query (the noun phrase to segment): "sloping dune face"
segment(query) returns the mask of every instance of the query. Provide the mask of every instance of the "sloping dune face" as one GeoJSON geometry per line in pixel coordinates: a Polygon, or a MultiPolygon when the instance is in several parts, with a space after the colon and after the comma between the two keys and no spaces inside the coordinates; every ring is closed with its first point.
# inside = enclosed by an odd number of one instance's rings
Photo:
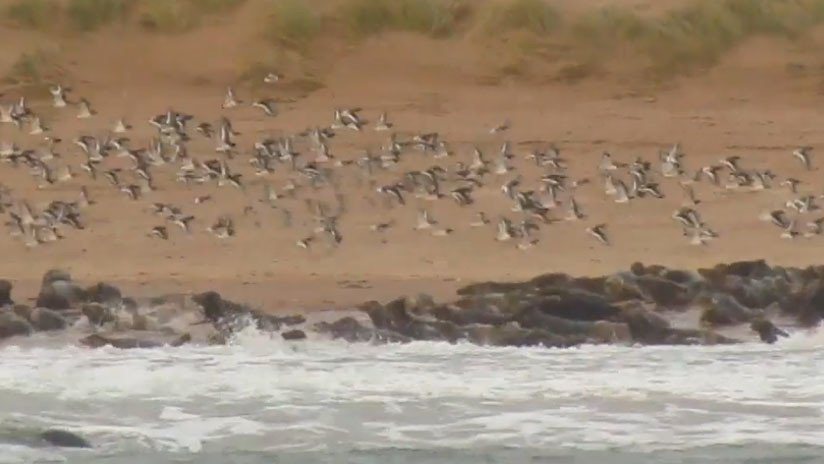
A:
{"type": "MultiPolygon", "coordinates": [[[[81,229],[60,225],[60,239],[26,244],[26,234],[0,238],[0,271],[23,290],[36,287],[44,268],[67,267],[78,279],[113,281],[137,293],[142,282],[156,292],[218,288],[227,295],[268,306],[321,307],[426,290],[440,297],[469,281],[524,279],[550,271],[590,276],[613,272],[639,260],[688,269],[739,259],[766,258],[772,263],[801,266],[815,262],[820,238],[807,224],[817,218],[814,204],[794,211],[787,202],[821,194],[814,149],[809,170],[791,153],[801,146],[818,146],[822,81],[820,1],[699,1],[695,0],[587,2],[585,6],[535,0],[440,1],[320,0],[309,1],[215,0],[200,2],[1,0],[0,71],[4,73],[2,104],[13,105],[21,95],[52,136],[61,139],[47,163],[52,179],[35,163],[2,163],[5,215],[12,224],[24,201],[36,217],[54,201],[75,202],[84,187],[93,203],[80,209],[81,229]],[[215,159],[212,177],[182,182],[183,156],[173,160],[174,145],[164,142],[161,159],[148,164],[153,190],[146,189],[135,169],[159,132],[148,120],[169,110],[191,115],[183,145],[199,174],[203,163],[215,159]],[[652,163],[645,183],[656,184],[663,198],[637,192],[624,204],[604,192],[605,176],[598,170],[604,151],[620,166],[612,174],[631,190],[630,163],[639,157],[652,163]],[[365,124],[360,131],[343,128],[325,143],[332,159],[316,161],[322,150],[305,129],[333,125],[335,108],[357,108],[365,124]],[[384,187],[406,182],[408,171],[424,171],[441,166],[440,199],[405,185],[403,205],[384,187]],[[81,168],[89,156],[74,141],[83,135],[106,140],[128,136],[126,147],[108,149],[93,177],[81,168]],[[293,156],[278,156],[270,172],[252,164],[256,142],[293,137],[293,156]],[[685,205],[696,210],[717,237],[698,247],[672,215],[685,205]],[[221,116],[229,119],[236,134],[232,157],[215,151],[220,134],[207,138],[194,128],[207,122],[218,132],[221,116]],[[514,179],[546,212],[546,222],[522,211],[500,188],[514,179]],[[419,151],[412,137],[436,131],[452,156],[436,157],[438,149],[419,151]],[[680,143],[680,175],[664,176],[659,155],[680,143]],[[455,174],[472,165],[476,147],[490,171],[469,182],[455,174]],[[559,149],[564,168],[540,165],[529,154],[559,149]],[[699,171],[740,155],[736,170],[720,167],[717,186],[699,171]],[[48,87],[56,82],[69,89],[66,108],[54,108],[48,87]],[[567,176],[553,203],[546,190],[548,173],[567,176]],[[763,213],[785,208],[788,223],[778,228],[763,213]],[[587,229],[604,223],[610,246],[602,245],[587,229]],[[277,103],[272,117],[252,102],[270,97],[277,103]],[[512,239],[496,240],[502,218],[512,224],[512,239]],[[233,235],[220,239],[220,217],[231,218],[233,235]],[[238,106],[222,108],[228,86],[234,88],[238,106]],[[80,99],[88,100],[94,115],[78,119],[80,99]],[[119,117],[133,128],[122,135],[111,132],[119,117]],[[401,143],[400,155],[391,155],[390,133],[401,143]],[[572,197],[582,217],[567,221],[572,197]],[[382,111],[393,127],[376,131],[382,111]],[[467,203],[451,192],[471,189],[467,203]],[[418,228],[423,209],[433,224],[418,228]],[[796,193],[786,187],[788,178],[799,181],[796,193]],[[505,141],[512,159],[500,156],[505,141]]],[[[50,145],[26,117],[19,124],[0,123],[0,142],[39,154],[50,145]]]]}

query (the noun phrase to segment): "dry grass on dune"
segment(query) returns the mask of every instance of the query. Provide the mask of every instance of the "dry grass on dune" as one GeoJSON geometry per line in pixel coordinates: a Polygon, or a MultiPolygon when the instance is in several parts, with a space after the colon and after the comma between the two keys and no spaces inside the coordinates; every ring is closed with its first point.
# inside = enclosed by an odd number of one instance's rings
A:
{"type": "Polygon", "coordinates": [[[501,56],[501,71],[513,75],[526,73],[525,64],[558,61],[577,63],[570,77],[587,77],[619,50],[637,58],[641,73],[657,78],[680,75],[711,66],[735,46],[754,36],[765,35],[796,39],[824,21],[824,0],[687,0],[660,14],[646,14],[623,4],[571,11],[561,3],[545,0],[334,0],[311,2],[295,0],[64,0],[8,0],[5,7],[7,21],[17,26],[56,34],[94,31],[111,24],[126,24],[149,32],[170,34],[187,32],[199,27],[212,18],[217,19],[243,7],[256,8],[259,39],[275,48],[286,48],[310,56],[315,42],[330,39],[353,41],[392,31],[402,31],[437,38],[458,38],[483,43],[477,50],[480,55],[492,44],[501,56]]]}

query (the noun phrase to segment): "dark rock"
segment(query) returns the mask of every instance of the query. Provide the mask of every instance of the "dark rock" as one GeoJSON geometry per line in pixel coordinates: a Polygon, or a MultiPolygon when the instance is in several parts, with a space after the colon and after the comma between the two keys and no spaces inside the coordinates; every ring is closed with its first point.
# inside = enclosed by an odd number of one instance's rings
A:
{"type": "Polygon", "coordinates": [[[733,262],[723,266],[726,270],[726,274],[735,275],[743,277],[756,278],[762,278],[768,275],[772,271],[764,259],[758,259],[760,260],[741,261],[733,262]]]}
{"type": "Polygon", "coordinates": [[[36,331],[51,331],[62,330],[68,327],[68,322],[60,313],[46,308],[33,308],[23,305],[16,305],[13,311],[19,316],[26,319],[36,331]]]}
{"type": "Polygon", "coordinates": [[[630,267],[630,271],[636,276],[642,276],[646,274],[646,272],[644,264],[640,262],[634,262],[630,267]]]}
{"type": "Polygon", "coordinates": [[[41,439],[53,446],[69,448],[91,448],[92,446],[87,440],[74,433],[57,429],[49,429],[39,434],[41,439]]]}
{"type": "Polygon", "coordinates": [[[71,282],[72,280],[71,275],[66,271],[59,269],[51,269],[46,272],[43,276],[41,282],[41,287],[45,287],[56,281],[66,281],[71,282]]]}
{"type": "Polygon", "coordinates": [[[190,334],[186,333],[174,339],[167,340],[162,336],[149,337],[149,336],[139,338],[133,337],[111,337],[98,334],[92,334],[81,339],[78,343],[92,348],[96,348],[104,346],[111,346],[121,349],[148,348],[155,348],[169,346],[178,347],[192,340],[190,334]]]}
{"type": "Polygon", "coordinates": [[[726,326],[739,324],[750,321],[755,313],[750,309],[742,305],[731,295],[717,293],[712,295],[702,295],[698,301],[703,309],[701,314],[700,321],[703,325],[712,326],[726,326]]]}
{"type": "Polygon", "coordinates": [[[616,302],[631,300],[640,300],[645,298],[637,282],[637,276],[632,273],[620,272],[607,277],[604,284],[605,294],[609,301],[616,302]]]}
{"type": "Polygon", "coordinates": [[[393,331],[404,334],[408,325],[412,323],[412,317],[406,312],[405,305],[405,300],[402,298],[391,301],[384,306],[374,307],[374,306],[367,310],[367,314],[370,318],[375,328],[393,331]]]}
{"type": "Polygon", "coordinates": [[[404,297],[404,306],[407,312],[416,315],[423,315],[431,311],[431,309],[435,307],[435,302],[432,296],[424,293],[420,293],[414,297],[404,297]]]}
{"type": "Polygon", "coordinates": [[[282,333],[281,335],[284,340],[302,340],[307,338],[306,334],[302,330],[294,329],[295,330],[290,330],[282,333]]]}
{"type": "Polygon", "coordinates": [[[527,347],[542,346],[548,348],[563,348],[580,344],[587,340],[583,337],[565,337],[543,330],[521,328],[517,323],[511,323],[500,326],[488,326],[480,325],[465,327],[465,336],[470,342],[481,345],[500,346],[527,347]]]}
{"type": "Polygon", "coordinates": [[[606,301],[603,297],[584,291],[558,289],[556,294],[542,297],[529,302],[528,306],[536,307],[546,314],[566,319],[584,321],[608,320],[612,319],[620,314],[620,310],[606,301]]]}
{"type": "Polygon", "coordinates": [[[27,336],[34,332],[34,329],[29,322],[12,311],[0,311],[0,340],[14,336],[27,336]]]}
{"type": "Polygon", "coordinates": [[[590,333],[592,322],[588,321],[576,321],[567,319],[546,313],[538,306],[533,306],[524,309],[515,316],[514,320],[520,324],[524,329],[539,329],[557,335],[580,335],[585,336],[590,333]]]}
{"type": "Polygon", "coordinates": [[[290,326],[304,324],[306,321],[305,315],[298,314],[297,315],[285,316],[278,317],[276,318],[279,324],[290,326]]]}
{"type": "Polygon", "coordinates": [[[799,295],[799,301],[795,304],[799,309],[798,320],[804,326],[810,327],[818,325],[821,320],[824,316],[824,281],[819,279],[808,284],[803,290],[802,295],[799,295]]]}
{"type": "Polygon", "coordinates": [[[353,317],[344,317],[334,322],[330,323],[324,321],[315,325],[316,330],[323,333],[327,333],[334,339],[343,339],[349,342],[364,342],[369,341],[372,337],[372,331],[364,327],[353,317]]]}
{"type": "Polygon", "coordinates": [[[583,277],[574,279],[571,285],[575,288],[596,295],[601,296],[605,295],[606,290],[605,285],[607,277],[603,276],[601,277],[583,277]]]}
{"type": "Polygon", "coordinates": [[[114,322],[115,318],[110,308],[98,303],[87,303],[82,306],[81,310],[82,314],[86,317],[90,324],[94,326],[100,326],[104,324],[114,322]]]}
{"type": "Polygon", "coordinates": [[[86,289],[86,295],[87,301],[102,304],[111,307],[119,305],[123,299],[121,291],[116,287],[110,284],[102,282],[100,282],[95,285],[86,289]]]}
{"type": "Polygon", "coordinates": [[[517,290],[523,287],[525,284],[517,283],[485,282],[469,285],[458,289],[457,294],[463,296],[472,295],[503,293],[517,290]]]}
{"type": "Polygon", "coordinates": [[[536,277],[528,281],[530,285],[536,288],[555,287],[553,288],[561,287],[561,288],[569,286],[573,279],[572,277],[567,274],[561,273],[548,273],[536,277]]]}
{"type": "Polygon", "coordinates": [[[597,343],[615,343],[628,344],[632,342],[633,338],[628,324],[608,321],[595,321],[591,326],[588,334],[590,341],[597,343]]]}
{"type": "Polygon", "coordinates": [[[209,291],[192,296],[192,300],[203,308],[204,315],[206,319],[214,323],[216,323],[226,316],[226,308],[224,307],[223,300],[219,293],[213,291],[209,291]]]}
{"type": "Polygon", "coordinates": [[[459,326],[465,326],[470,324],[501,325],[509,322],[511,318],[503,315],[499,312],[490,307],[485,305],[469,308],[462,308],[452,305],[439,305],[431,310],[431,314],[438,320],[450,322],[459,326]]]}
{"type": "Polygon", "coordinates": [[[682,285],[686,285],[697,282],[701,280],[699,276],[695,273],[686,271],[678,270],[669,270],[669,269],[663,273],[661,277],[669,281],[677,283],[682,285]]]}
{"type": "Polygon", "coordinates": [[[622,322],[626,323],[629,328],[632,339],[640,343],[647,344],[659,344],[664,342],[669,335],[670,325],[668,321],[659,315],[642,307],[640,304],[635,303],[626,306],[622,308],[622,313],[619,318],[622,322]]]}
{"type": "Polygon", "coordinates": [[[669,329],[668,334],[663,343],[667,345],[707,345],[730,344],[741,343],[734,339],[723,336],[712,331],[696,329],[669,329]]]}
{"type": "Polygon", "coordinates": [[[13,305],[14,303],[11,297],[12,286],[11,282],[5,279],[0,279],[0,307],[4,306],[13,305]]]}
{"type": "Polygon", "coordinates": [[[637,278],[636,282],[646,298],[660,306],[665,307],[672,307],[681,306],[690,302],[689,293],[687,287],[677,283],[655,276],[646,275],[637,278]]]}
{"type": "Polygon", "coordinates": [[[779,328],[766,318],[756,318],[750,325],[751,329],[757,333],[762,341],[769,344],[775,343],[779,337],[787,337],[790,335],[779,328]]]}
{"type": "Polygon", "coordinates": [[[62,275],[56,270],[54,275],[47,274],[44,278],[44,284],[41,288],[35,306],[56,310],[62,310],[69,309],[85,300],[85,291],[81,288],[70,281],[56,278],[62,275]]]}
{"type": "Polygon", "coordinates": [[[192,296],[192,300],[202,307],[205,319],[211,322],[218,331],[228,335],[247,326],[249,322],[254,323],[259,330],[270,332],[280,331],[282,325],[295,325],[305,322],[305,318],[300,315],[289,316],[283,317],[269,314],[229,300],[223,299],[218,292],[210,291],[192,296]]]}

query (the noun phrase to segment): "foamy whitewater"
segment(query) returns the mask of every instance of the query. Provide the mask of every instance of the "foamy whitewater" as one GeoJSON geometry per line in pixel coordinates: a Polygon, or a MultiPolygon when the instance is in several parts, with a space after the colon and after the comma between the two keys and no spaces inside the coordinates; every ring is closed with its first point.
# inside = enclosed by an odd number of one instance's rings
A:
{"type": "Polygon", "coordinates": [[[0,463],[60,462],[111,463],[454,463],[590,462],[595,463],[824,462],[824,332],[796,334],[776,345],[754,344],[710,347],[642,347],[594,346],[563,350],[496,348],[424,342],[378,346],[316,341],[290,344],[247,330],[230,346],[132,350],[68,348],[63,340],[34,337],[0,349],[0,427],[59,427],[79,433],[95,445],[90,451],[32,447],[10,441],[0,444],[0,463]]]}

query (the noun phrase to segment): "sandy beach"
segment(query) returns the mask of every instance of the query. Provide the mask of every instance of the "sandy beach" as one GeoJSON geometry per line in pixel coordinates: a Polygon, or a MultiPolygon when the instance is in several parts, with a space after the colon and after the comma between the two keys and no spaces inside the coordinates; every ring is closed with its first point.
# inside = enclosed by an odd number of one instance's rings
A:
{"type": "MultiPolygon", "coordinates": [[[[0,28],[0,67],[10,68],[19,54],[45,48],[59,53],[65,81],[74,96],[87,98],[98,112],[92,119],[75,119],[73,109],[55,110],[45,89],[26,89],[30,105],[63,141],[59,163],[71,165],[78,175],[69,181],[43,187],[22,168],[0,165],[2,184],[39,207],[55,199],[74,200],[84,184],[97,204],[84,211],[85,230],[68,231],[64,240],[29,249],[11,237],[0,240],[0,275],[14,280],[16,296],[35,296],[43,271],[55,267],[68,269],[79,282],[110,281],[132,294],[218,289],[223,295],[269,309],[327,308],[424,291],[442,299],[459,286],[478,281],[526,279],[545,272],[598,275],[628,268],[635,260],[688,269],[736,260],[764,258],[775,264],[802,266],[819,262],[821,238],[782,240],[779,229],[759,219],[760,213],[781,207],[795,195],[777,184],[788,176],[801,180],[800,194],[822,195],[817,158],[808,172],[790,154],[798,145],[821,146],[822,72],[806,47],[778,38],[753,38],[730,52],[719,64],[701,73],[653,85],[606,73],[575,83],[505,79],[490,86],[469,50],[475,45],[463,39],[434,40],[403,33],[387,34],[345,47],[321,77],[322,87],[303,96],[285,69],[283,82],[268,86],[242,84],[237,77],[250,56],[262,50],[247,30],[255,13],[251,5],[218,22],[173,37],[107,27],[89,36],[58,39],[22,29],[0,28]],[[148,119],[171,108],[213,123],[225,115],[237,129],[240,154],[266,136],[278,137],[331,123],[334,107],[362,106],[362,115],[371,122],[386,110],[401,137],[436,130],[456,154],[439,164],[469,163],[474,145],[494,160],[503,141],[512,142],[514,173],[491,177],[474,192],[475,204],[462,208],[450,200],[427,201],[410,197],[405,207],[391,207],[351,168],[341,168],[336,189],[346,201],[338,223],[344,240],[336,249],[319,244],[306,250],[294,245],[314,228],[305,200],[313,198],[335,203],[331,190],[299,185],[297,195],[280,203],[292,215],[291,225],[285,226],[282,214],[262,203],[264,181],[279,189],[297,176],[284,167],[266,178],[258,177],[242,153],[231,162],[234,171],[243,174],[244,191],[210,184],[186,186],[175,181],[175,169],[161,167],[154,172],[157,190],[134,202],[100,179],[93,181],[77,167],[84,157],[71,140],[81,134],[104,136],[120,116],[132,124],[131,147],[146,146],[153,134],[148,119]],[[596,167],[604,150],[626,163],[640,156],[651,161],[676,142],[684,148],[686,168],[693,171],[727,156],[740,155],[746,168],[768,169],[777,175],[773,188],[757,192],[729,192],[702,182],[694,185],[702,217],[720,237],[706,246],[691,246],[671,216],[685,201],[677,180],[660,180],[664,198],[617,204],[605,195],[596,167]],[[495,241],[495,227],[473,228],[468,224],[479,210],[492,218],[513,213],[499,186],[519,173],[527,187],[537,189],[543,171],[524,159],[532,148],[553,144],[560,148],[571,178],[591,180],[575,192],[586,218],[574,222],[560,221],[541,228],[536,245],[527,251],[495,241]],[[152,201],[173,204],[195,216],[191,235],[172,229],[168,241],[152,239],[147,232],[163,221],[151,212],[152,201]],[[246,103],[265,95],[282,101],[277,117],[267,117],[247,104],[223,111],[220,103],[229,84],[246,103]],[[425,206],[440,225],[454,230],[445,238],[414,231],[416,210],[425,206]],[[238,232],[229,240],[219,240],[204,230],[221,214],[232,215],[238,232]],[[596,223],[608,224],[612,246],[604,247],[583,231],[596,223]],[[373,223],[394,222],[382,236],[369,229],[373,223]],[[512,129],[496,135],[488,131],[508,118],[512,129]],[[195,205],[194,197],[210,194],[213,200],[195,205]],[[804,72],[789,72],[803,62],[804,72]]],[[[361,132],[341,132],[329,145],[336,159],[355,160],[367,149],[378,152],[388,136],[367,127],[361,132]]],[[[429,157],[410,152],[397,167],[374,174],[377,185],[395,181],[407,170],[424,169],[436,163],[429,157]]],[[[9,124],[0,126],[0,138],[30,148],[42,145],[42,136],[31,136],[9,124]]],[[[188,153],[202,161],[217,157],[213,141],[193,136],[188,153]]],[[[0,99],[5,104],[14,103],[22,87],[9,85],[0,99]]],[[[129,167],[128,159],[109,158],[107,168],[129,167]]]]}

